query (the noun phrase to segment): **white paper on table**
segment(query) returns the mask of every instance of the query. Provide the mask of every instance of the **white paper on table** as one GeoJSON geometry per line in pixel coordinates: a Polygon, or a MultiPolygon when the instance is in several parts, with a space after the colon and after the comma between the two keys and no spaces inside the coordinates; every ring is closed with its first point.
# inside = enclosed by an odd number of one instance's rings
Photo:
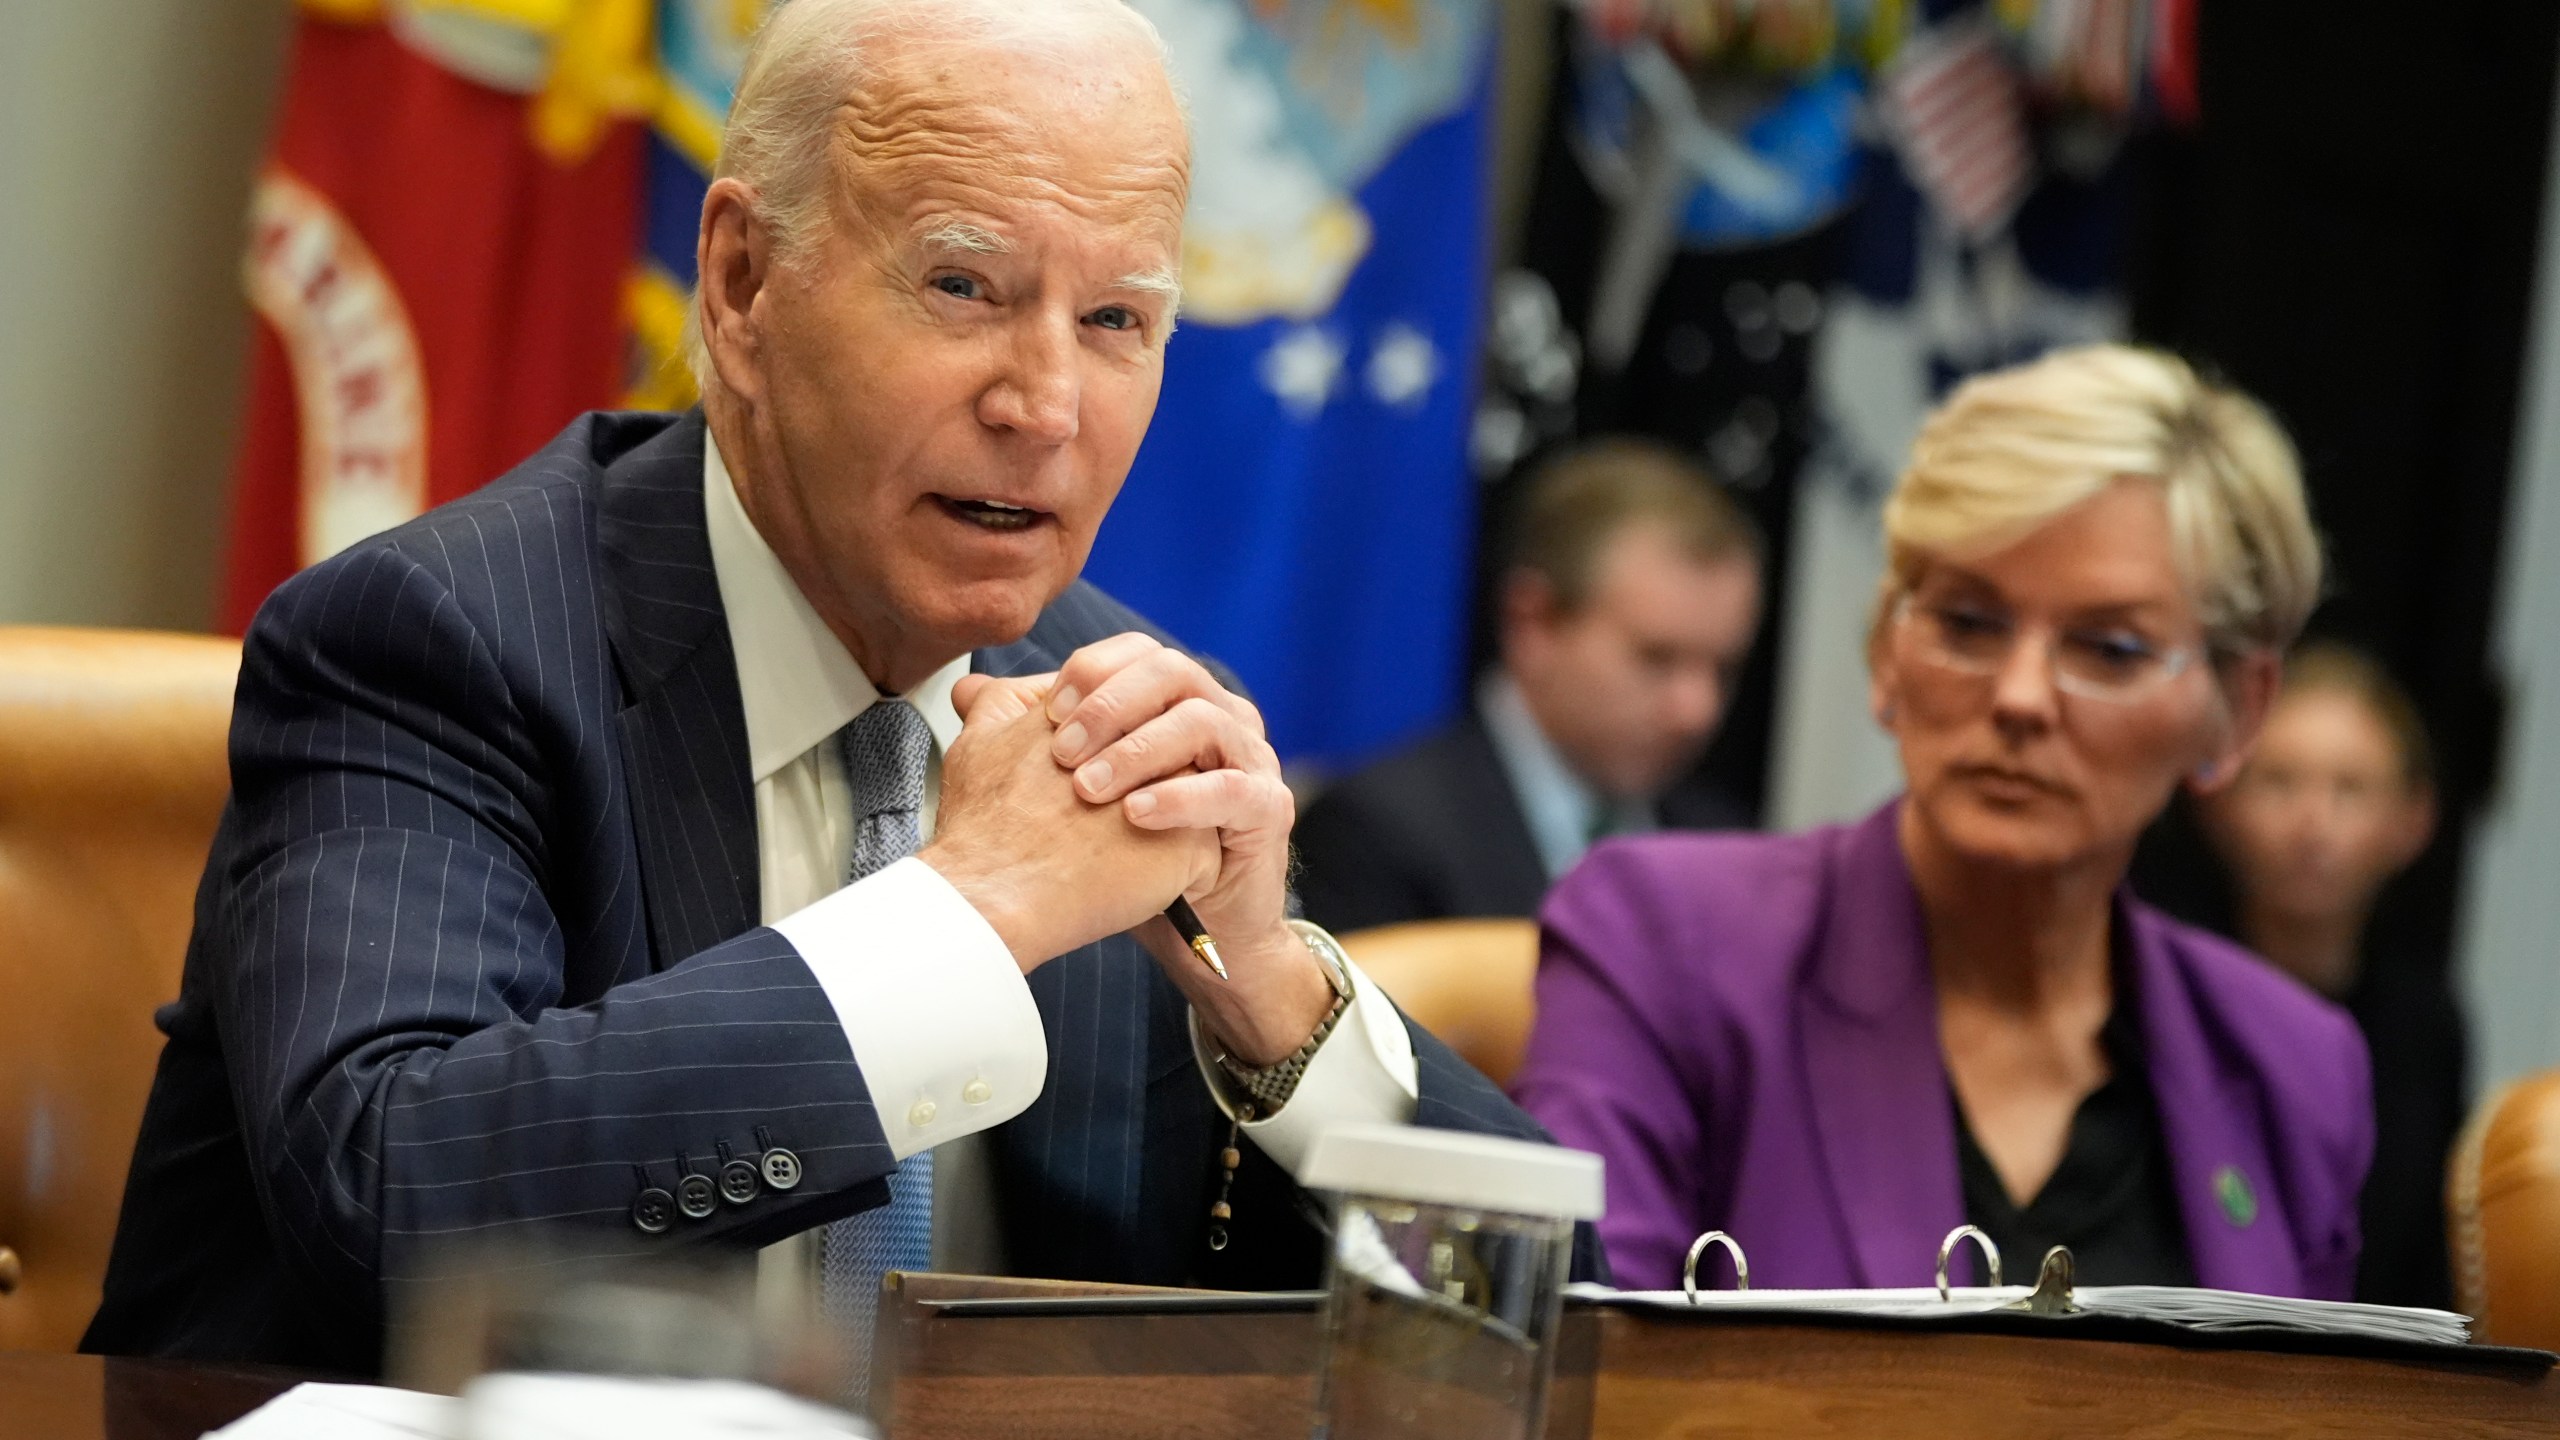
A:
{"type": "Polygon", "coordinates": [[[603,1377],[553,1374],[494,1374],[473,1381],[462,1399],[377,1386],[305,1383],[203,1440],[535,1440],[661,1440],[871,1440],[876,1433],[855,1416],[744,1382],[603,1377]]]}
{"type": "Polygon", "coordinates": [[[210,1433],[204,1440],[460,1440],[460,1402],[450,1397],[385,1387],[349,1384],[302,1383],[229,1425],[210,1433]]]}
{"type": "Polygon", "coordinates": [[[462,1403],[463,1433],[471,1440],[753,1440],[876,1440],[876,1432],[852,1414],[795,1398],[767,1387],[738,1381],[625,1378],[554,1374],[502,1373],[481,1376],[467,1387],[462,1403]]]}
{"type": "MultiPolygon", "coordinates": [[[[2266,1296],[2199,1287],[2079,1286],[2072,1291],[2075,1302],[2090,1313],[2163,1322],[2210,1333],[2274,1329],[2388,1342],[2459,1345],[2470,1341],[2469,1318],[2439,1310],[2266,1296]]],[[[1693,1300],[1680,1291],[1624,1292],[1585,1283],[1568,1287],[1567,1295],[1636,1308],[1678,1311],[1699,1308],[1728,1312],[1849,1314],[1903,1320],[1951,1320],[2009,1307],[2033,1293],[2028,1286],[1956,1287],[1944,1298],[1932,1287],[1864,1290],[1699,1290],[1693,1300]]]]}

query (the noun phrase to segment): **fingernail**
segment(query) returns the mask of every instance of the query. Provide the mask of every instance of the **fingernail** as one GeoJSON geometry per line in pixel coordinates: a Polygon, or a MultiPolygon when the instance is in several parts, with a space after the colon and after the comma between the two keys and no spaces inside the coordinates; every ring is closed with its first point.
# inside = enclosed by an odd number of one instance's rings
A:
{"type": "Polygon", "coordinates": [[[1069,723],[1057,732],[1054,738],[1054,751],[1061,762],[1072,763],[1084,752],[1088,737],[1085,728],[1079,723],[1069,723]]]}
{"type": "Polygon", "coordinates": [[[1156,797],[1149,792],[1141,791],[1127,798],[1127,811],[1133,818],[1143,817],[1154,812],[1157,807],[1156,797]]]}
{"type": "Polygon", "coordinates": [[[1048,708],[1049,717],[1054,721],[1061,720],[1072,713],[1080,702],[1082,696],[1074,687],[1061,685],[1051,692],[1048,708]]]}
{"type": "Polygon", "coordinates": [[[1098,793],[1106,789],[1111,782],[1113,773],[1110,763],[1104,760],[1095,760],[1076,771],[1076,778],[1079,784],[1088,791],[1098,793]]]}

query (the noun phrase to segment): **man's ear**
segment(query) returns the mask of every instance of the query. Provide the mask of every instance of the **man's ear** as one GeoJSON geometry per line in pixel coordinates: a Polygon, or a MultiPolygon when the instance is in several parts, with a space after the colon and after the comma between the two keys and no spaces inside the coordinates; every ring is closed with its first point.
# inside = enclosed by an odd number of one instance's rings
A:
{"type": "Polygon", "coordinates": [[[2211,750],[2187,777],[2187,788],[2198,796],[2209,796],[2227,787],[2238,777],[2274,703],[2282,682],[2282,658],[2276,651],[2255,649],[2231,661],[2218,678],[2224,702],[2222,721],[2211,750]]]}
{"type": "Polygon", "coordinates": [[[1507,660],[1523,639],[1544,634],[1558,618],[1559,598],[1552,582],[1536,571],[1523,568],[1510,571],[1502,580],[1499,601],[1501,647],[1507,660]]]}
{"type": "Polygon", "coordinates": [[[762,399],[761,298],[773,271],[771,232],[757,214],[755,192],[736,177],[723,177],[712,182],[704,199],[697,253],[697,272],[700,278],[697,318],[705,347],[724,390],[750,405],[762,399]]]}

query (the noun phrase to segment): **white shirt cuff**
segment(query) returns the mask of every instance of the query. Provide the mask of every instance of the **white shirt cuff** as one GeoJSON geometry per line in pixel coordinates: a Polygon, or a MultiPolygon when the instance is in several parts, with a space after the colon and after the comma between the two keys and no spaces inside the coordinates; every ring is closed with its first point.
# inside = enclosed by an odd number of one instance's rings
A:
{"type": "Polygon", "coordinates": [[[1009,1120],[1030,1106],[1044,1087],[1048,1064],[1044,1030],[1027,982],[1004,942],[979,913],[931,866],[909,857],[773,923],[815,973],[843,1028],[894,1155],[898,1159],[1009,1120]]]}
{"type": "MultiPolygon", "coordinates": [[[[1317,1134],[1330,1125],[1346,1122],[1410,1123],[1418,1100],[1418,1068],[1406,1023],[1389,998],[1354,965],[1349,966],[1354,990],[1353,999],[1300,1078],[1297,1087],[1276,1116],[1244,1123],[1241,1130],[1266,1154],[1296,1178],[1317,1134]]],[[[1196,1063],[1217,1105],[1232,1119],[1235,1114],[1230,1083],[1216,1065],[1215,1054],[1194,1012],[1190,1023],[1196,1063]]]]}

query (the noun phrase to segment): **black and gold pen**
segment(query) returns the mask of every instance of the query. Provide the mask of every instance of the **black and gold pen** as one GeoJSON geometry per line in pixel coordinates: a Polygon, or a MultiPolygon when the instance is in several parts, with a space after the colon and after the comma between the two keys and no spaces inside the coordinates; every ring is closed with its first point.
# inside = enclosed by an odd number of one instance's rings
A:
{"type": "Polygon", "coordinates": [[[1163,913],[1187,946],[1205,962],[1223,982],[1229,977],[1217,947],[1186,898],[1177,896],[1163,913]]]}

